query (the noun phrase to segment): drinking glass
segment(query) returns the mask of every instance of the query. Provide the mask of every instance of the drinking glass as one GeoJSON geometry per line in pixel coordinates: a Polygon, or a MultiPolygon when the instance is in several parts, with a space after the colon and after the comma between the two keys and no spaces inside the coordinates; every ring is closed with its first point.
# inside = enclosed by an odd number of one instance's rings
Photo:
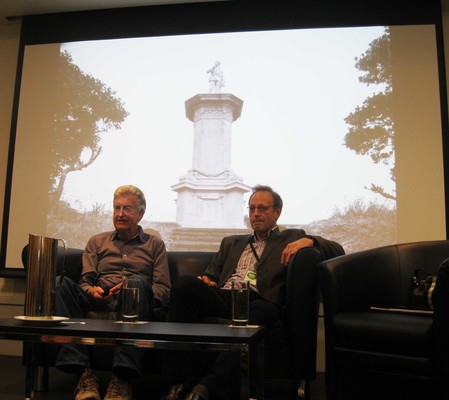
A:
{"type": "Polygon", "coordinates": [[[129,323],[136,322],[138,321],[139,307],[139,280],[126,279],[123,283],[121,291],[122,301],[122,322],[129,323]]]}
{"type": "Polygon", "coordinates": [[[247,326],[249,319],[249,282],[236,280],[237,281],[232,281],[231,289],[232,297],[232,325],[237,326],[247,326]]]}

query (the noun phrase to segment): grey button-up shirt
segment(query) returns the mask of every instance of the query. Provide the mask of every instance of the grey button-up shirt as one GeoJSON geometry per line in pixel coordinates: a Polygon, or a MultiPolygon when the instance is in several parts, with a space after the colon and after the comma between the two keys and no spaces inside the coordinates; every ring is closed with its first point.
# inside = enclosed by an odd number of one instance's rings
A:
{"type": "Polygon", "coordinates": [[[139,225],[139,234],[127,241],[121,238],[116,231],[100,233],[90,238],[83,255],[83,267],[79,285],[85,291],[94,286],[98,286],[110,288],[121,282],[124,276],[128,276],[132,274],[140,274],[148,277],[152,283],[153,296],[164,305],[168,303],[170,288],[170,278],[165,244],[160,238],[143,232],[139,225]]]}

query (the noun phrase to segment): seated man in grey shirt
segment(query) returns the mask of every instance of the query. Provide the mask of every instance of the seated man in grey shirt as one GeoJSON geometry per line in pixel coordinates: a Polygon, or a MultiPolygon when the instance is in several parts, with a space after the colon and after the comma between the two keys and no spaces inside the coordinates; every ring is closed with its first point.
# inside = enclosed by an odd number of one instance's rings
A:
{"type": "MultiPolygon", "coordinates": [[[[115,189],[113,201],[113,223],[116,230],[95,235],[88,241],[83,257],[83,269],[79,282],[73,282],[70,278],[64,277],[56,291],[54,308],[55,314],[75,318],[82,318],[90,311],[114,311],[121,312],[120,290],[124,279],[139,279],[139,320],[151,320],[154,305],[167,305],[170,291],[170,281],[165,243],[159,238],[145,233],[138,224],[145,212],[146,202],[143,193],[136,186],[128,185],[115,189]]],[[[75,400],[100,400],[99,381],[90,368],[89,353],[84,345],[63,345],[58,355],[56,366],[61,370],[78,374],[80,378],[75,393],[75,400]]],[[[112,368],[113,376],[108,388],[105,400],[132,399],[132,392],[129,379],[140,374],[143,362],[143,349],[119,345],[115,350],[112,368]]]]}

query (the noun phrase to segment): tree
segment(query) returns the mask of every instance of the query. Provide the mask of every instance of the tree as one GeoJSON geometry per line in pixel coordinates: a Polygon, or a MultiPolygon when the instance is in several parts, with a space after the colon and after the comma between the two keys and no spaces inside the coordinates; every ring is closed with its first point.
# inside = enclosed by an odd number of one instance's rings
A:
{"type": "Polygon", "coordinates": [[[59,202],[64,188],[64,184],[68,174],[72,172],[81,170],[92,164],[97,158],[101,152],[100,140],[101,134],[121,127],[121,124],[128,115],[123,104],[114,91],[99,80],[83,72],[78,66],[74,64],[71,55],[65,51],[60,54],[59,74],[60,78],[57,83],[57,95],[54,112],[53,137],[53,145],[50,157],[52,167],[50,201],[53,207],[59,202]]]}
{"type": "MultiPolygon", "coordinates": [[[[374,163],[381,163],[391,166],[390,171],[391,180],[396,181],[394,156],[395,152],[394,139],[394,125],[392,117],[392,75],[390,41],[390,35],[389,28],[386,28],[384,34],[370,43],[370,47],[360,58],[356,58],[356,67],[364,74],[359,77],[359,81],[368,85],[379,85],[382,89],[365,100],[362,106],[357,106],[355,110],[345,118],[345,122],[350,126],[349,131],[345,136],[344,140],[346,147],[358,154],[370,156],[374,163]]],[[[371,183],[370,190],[388,199],[396,200],[396,193],[388,193],[380,186],[371,183]]]]}
{"type": "Polygon", "coordinates": [[[341,244],[347,253],[387,245],[395,242],[396,238],[396,212],[389,207],[372,202],[365,204],[361,199],[356,199],[352,203],[347,205],[343,210],[336,208],[330,217],[325,220],[315,221],[304,227],[307,233],[331,238],[341,244]]]}

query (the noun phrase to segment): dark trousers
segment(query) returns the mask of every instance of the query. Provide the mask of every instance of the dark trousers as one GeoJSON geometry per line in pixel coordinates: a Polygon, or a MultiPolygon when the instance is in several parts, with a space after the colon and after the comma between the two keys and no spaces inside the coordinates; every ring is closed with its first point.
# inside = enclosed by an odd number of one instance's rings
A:
{"type": "MultiPolygon", "coordinates": [[[[168,320],[172,322],[199,323],[208,317],[231,319],[231,312],[232,304],[230,291],[210,287],[197,278],[190,276],[185,276],[178,279],[172,286],[168,320]]],[[[240,366],[240,358],[238,353],[222,352],[218,357],[215,363],[201,380],[211,393],[220,398],[227,399],[233,399],[239,388],[240,366]]],[[[255,293],[251,293],[250,300],[249,324],[264,325],[266,329],[266,345],[269,346],[270,338],[274,337],[273,327],[280,321],[281,317],[280,307],[263,299],[255,293]]],[[[167,352],[164,365],[164,374],[173,382],[183,382],[190,379],[192,371],[192,354],[175,352],[167,352]]]]}
{"type": "MultiPolygon", "coordinates": [[[[55,294],[54,307],[54,314],[60,316],[66,316],[72,318],[84,318],[89,311],[116,311],[118,315],[121,315],[121,303],[119,294],[118,299],[106,304],[97,302],[90,296],[80,289],[79,285],[68,277],[64,277],[62,281],[57,287],[55,294]]],[[[128,346],[117,346],[114,350],[114,355],[112,368],[115,373],[125,378],[129,378],[140,374],[143,365],[144,351],[146,350],[128,346]]],[[[79,372],[90,366],[90,359],[87,347],[83,345],[77,345],[67,344],[60,347],[56,362],[56,367],[61,370],[68,372],[79,372]]],[[[150,280],[146,277],[139,275],[131,275],[129,279],[136,279],[140,280],[139,291],[139,320],[151,321],[154,300],[150,280]]]]}

